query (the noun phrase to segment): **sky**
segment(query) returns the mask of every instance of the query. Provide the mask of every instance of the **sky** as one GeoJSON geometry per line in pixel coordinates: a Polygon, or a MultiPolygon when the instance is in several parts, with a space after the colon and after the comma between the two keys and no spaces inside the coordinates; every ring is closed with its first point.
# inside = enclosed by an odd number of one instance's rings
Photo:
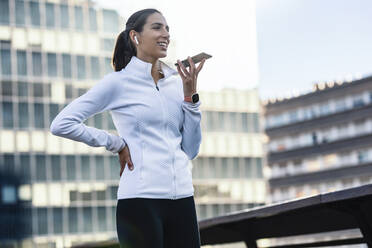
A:
{"type": "Polygon", "coordinates": [[[159,9],[165,17],[170,27],[171,41],[175,43],[175,50],[169,53],[180,59],[202,52],[210,53],[214,57],[206,61],[198,79],[198,89],[205,90],[218,90],[224,88],[236,88],[241,89],[257,87],[263,100],[270,98],[288,96],[294,93],[305,93],[311,91],[313,83],[342,79],[360,75],[365,76],[372,75],[372,1],[368,0],[234,0],[227,1],[192,0],[182,3],[178,1],[164,0],[147,0],[107,1],[97,0],[100,5],[117,9],[124,18],[128,18],[131,14],[140,9],[152,7],[159,9]]]}

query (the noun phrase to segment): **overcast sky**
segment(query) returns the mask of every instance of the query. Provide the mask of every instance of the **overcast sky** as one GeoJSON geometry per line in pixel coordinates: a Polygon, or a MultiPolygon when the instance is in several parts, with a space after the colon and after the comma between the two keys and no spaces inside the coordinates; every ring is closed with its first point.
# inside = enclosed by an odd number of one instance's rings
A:
{"type": "Polygon", "coordinates": [[[199,77],[198,84],[199,89],[213,90],[225,87],[244,88],[258,87],[262,98],[266,99],[270,97],[284,96],[294,91],[305,92],[310,90],[314,82],[331,80],[345,77],[350,74],[372,75],[372,1],[366,0],[247,0],[214,1],[210,0],[190,0],[182,2],[167,0],[152,1],[148,0],[104,1],[99,0],[100,4],[109,7],[115,7],[125,19],[139,9],[154,7],[160,10],[164,15],[170,27],[171,38],[176,44],[176,57],[181,58],[204,51],[211,54],[213,58],[207,61],[199,77]]]}

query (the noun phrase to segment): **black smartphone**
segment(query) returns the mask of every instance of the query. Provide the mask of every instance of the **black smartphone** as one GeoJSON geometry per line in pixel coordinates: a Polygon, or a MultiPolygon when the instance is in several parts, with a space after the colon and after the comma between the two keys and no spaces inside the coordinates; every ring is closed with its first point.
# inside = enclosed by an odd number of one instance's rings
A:
{"type": "MultiPolygon", "coordinates": [[[[191,58],[194,63],[195,64],[199,63],[204,58],[208,59],[212,57],[212,56],[203,52],[201,53],[196,55],[192,57],[191,58]]],[[[186,59],[180,62],[186,67],[190,66],[188,59],[186,59]]],[[[175,63],[176,67],[178,64],[179,63],[175,63]]]]}

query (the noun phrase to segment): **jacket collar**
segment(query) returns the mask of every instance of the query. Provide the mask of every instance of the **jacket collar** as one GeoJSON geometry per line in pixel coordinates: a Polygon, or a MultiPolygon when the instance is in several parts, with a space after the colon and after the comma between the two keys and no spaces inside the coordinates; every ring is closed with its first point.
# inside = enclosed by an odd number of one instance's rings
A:
{"type": "MultiPolygon", "coordinates": [[[[129,70],[129,71],[133,72],[139,76],[146,77],[146,78],[150,77],[152,78],[151,72],[152,66],[152,64],[148,62],[144,61],[140,59],[133,55],[130,61],[125,68],[125,70],[129,70]]],[[[167,78],[175,74],[178,74],[178,72],[163,62],[164,61],[159,60],[161,68],[164,74],[164,78],[167,78]]]]}

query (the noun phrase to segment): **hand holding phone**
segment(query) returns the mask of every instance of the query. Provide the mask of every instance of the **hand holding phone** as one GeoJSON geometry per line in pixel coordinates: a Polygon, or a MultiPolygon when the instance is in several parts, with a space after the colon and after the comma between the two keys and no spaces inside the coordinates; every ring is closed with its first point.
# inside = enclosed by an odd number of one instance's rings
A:
{"type": "MultiPolygon", "coordinates": [[[[212,56],[203,52],[201,53],[196,55],[192,57],[191,58],[194,63],[195,64],[196,64],[203,60],[204,58],[207,59],[211,58],[212,56]]],[[[186,67],[190,66],[189,61],[186,59],[180,62],[186,67]]],[[[179,63],[175,63],[176,67],[178,64],[179,63]]]]}

